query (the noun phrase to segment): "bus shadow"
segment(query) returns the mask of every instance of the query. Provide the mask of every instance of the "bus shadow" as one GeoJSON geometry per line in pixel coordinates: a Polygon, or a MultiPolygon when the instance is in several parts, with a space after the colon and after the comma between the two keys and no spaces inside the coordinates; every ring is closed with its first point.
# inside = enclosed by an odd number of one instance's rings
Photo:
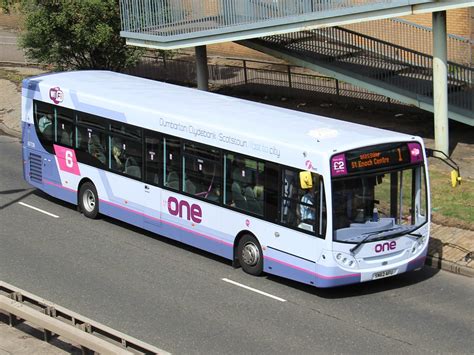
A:
{"type": "Polygon", "coordinates": [[[421,270],[404,273],[393,277],[355,284],[342,286],[333,288],[317,288],[312,286],[281,278],[276,276],[270,275],[267,276],[268,279],[286,286],[324,298],[329,299],[339,299],[356,297],[384,292],[411,286],[421,283],[435,276],[440,270],[425,265],[421,270]]]}
{"type": "Polygon", "coordinates": [[[33,189],[16,189],[14,190],[0,191],[0,195],[7,195],[16,194],[22,192],[26,192],[21,195],[13,200],[6,203],[4,205],[0,205],[0,210],[6,209],[7,208],[21,201],[30,195],[35,194],[35,190],[33,189]]]}

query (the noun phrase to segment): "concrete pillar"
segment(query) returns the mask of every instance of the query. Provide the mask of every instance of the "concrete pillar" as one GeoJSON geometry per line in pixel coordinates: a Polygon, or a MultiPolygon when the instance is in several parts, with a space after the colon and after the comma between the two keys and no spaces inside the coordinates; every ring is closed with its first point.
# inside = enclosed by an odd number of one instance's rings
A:
{"type": "Polygon", "coordinates": [[[195,52],[197,72],[197,87],[199,90],[208,91],[208,86],[209,76],[207,62],[207,53],[206,46],[195,46],[195,52]]]}
{"type": "Polygon", "coordinates": [[[432,16],[433,24],[433,87],[434,109],[435,144],[435,149],[442,151],[449,156],[449,133],[448,110],[448,86],[447,77],[448,73],[447,58],[447,41],[446,18],[446,11],[433,12],[432,16]]]}

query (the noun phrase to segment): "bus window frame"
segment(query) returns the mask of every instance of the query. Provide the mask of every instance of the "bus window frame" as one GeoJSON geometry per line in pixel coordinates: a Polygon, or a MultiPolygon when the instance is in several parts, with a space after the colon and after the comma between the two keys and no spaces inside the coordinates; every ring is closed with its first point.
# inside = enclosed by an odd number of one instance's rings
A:
{"type": "Polygon", "coordinates": [[[55,106],[49,103],[37,100],[33,100],[33,119],[35,131],[39,141],[44,149],[51,154],[55,154],[53,145],[55,144],[56,139],[56,117],[55,106]],[[40,131],[39,124],[38,110],[37,105],[46,107],[52,111],[47,113],[51,115],[53,119],[51,124],[53,127],[53,134],[51,140],[46,140],[44,134],[40,131]]]}
{"type": "MultiPolygon", "coordinates": [[[[73,123],[74,135],[72,148],[76,153],[79,162],[86,165],[141,182],[145,185],[149,184],[168,191],[192,198],[255,218],[320,239],[325,239],[328,234],[326,226],[321,234],[317,229],[309,231],[296,227],[281,222],[282,186],[281,179],[284,169],[301,170],[295,167],[285,165],[272,161],[206,144],[196,141],[129,124],[121,121],[66,107],[73,112],[73,123]],[[229,154],[254,161],[258,164],[273,165],[278,173],[277,198],[276,215],[274,219],[269,218],[266,207],[267,199],[267,190],[264,184],[263,209],[262,215],[225,204],[224,194],[226,178],[225,163],[225,157],[229,154]],[[184,191],[182,182],[184,166],[182,162],[185,143],[198,145],[218,150],[220,154],[221,194],[218,202],[194,195],[184,191]],[[110,151],[109,142],[114,136],[119,136],[125,139],[133,139],[128,135],[123,135],[116,131],[114,133],[111,128],[112,124],[129,126],[140,133],[140,138],[136,141],[141,143],[141,177],[139,178],[109,168],[110,151]],[[83,159],[87,156],[91,157],[90,153],[78,149],[76,136],[78,127],[85,129],[89,128],[100,132],[105,135],[107,142],[105,147],[107,160],[105,164],[93,164],[92,159],[83,159]],[[160,147],[163,160],[161,164],[162,175],[157,184],[145,180],[146,158],[146,135],[152,135],[160,140],[160,147]],[[177,140],[180,151],[178,160],[180,173],[178,190],[165,186],[165,171],[166,147],[165,143],[167,139],[177,140]],[[92,118],[91,125],[81,120],[81,116],[92,118]]],[[[323,187],[324,198],[320,202],[325,203],[326,213],[326,221],[320,220],[319,225],[327,226],[327,206],[326,189],[323,175],[318,174],[320,183],[323,187]]],[[[36,106],[34,106],[35,124],[36,133],[46,151],[51,154],[55,154],[53,149],[54,137],[49,151],[43,141],[36,119],[36,106]]],[[[37,100],[32,100],[53,109],[55,115],[55,105],[37,100]]],[[[266,173],[262,175],[265,184],[266,173]]],[[[58,134],[55,128],[54,135],[58,134]]]]}
{"type": "MultiPolygon", "coordinates": [[[[145,143],[144,136],[144,128],[128,124],[123,122],[107,119],[107,150],[108,154],[107,161],[107,170],[115,174],[129,178],[146,183],[143,177],[144,175],[144,168],[145,164],[144,159],[144,147],[145,143]],[[112,168],[112,142],[115,137],[123,140],[121,141],[130,141],[141,144],[139,151],[141,156],[140,157],[141,164],[140,165],[140,178],[126,173],[123,171],[117,170],[112,168]],[[140,137],[133,137],[124,133],[116,131],[112,131],[111,128],[114,122],[124,127],[128,126],[134,128],[140,133],[140,137]]],[[[125,166],[125,160],[124,163],[124,168],[125,166]]]]}

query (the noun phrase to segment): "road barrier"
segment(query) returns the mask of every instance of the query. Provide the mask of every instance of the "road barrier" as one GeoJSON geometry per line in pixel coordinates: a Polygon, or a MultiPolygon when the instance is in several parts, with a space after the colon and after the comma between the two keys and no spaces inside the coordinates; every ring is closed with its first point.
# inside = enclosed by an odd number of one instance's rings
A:
{"type": "Polygon", "coordinates": [[[80,345],[84,353],[115,354],[170,354],[165,351],[115,330],[60,306],[20,289],[0,280],[0,311],[8,316],[10,325],[14,326],[20,322],[26,321],[37,327],[42,328],[44,332],[44,340],[49,342],[52,336],[61,336],[75,344],[80,345]]]}

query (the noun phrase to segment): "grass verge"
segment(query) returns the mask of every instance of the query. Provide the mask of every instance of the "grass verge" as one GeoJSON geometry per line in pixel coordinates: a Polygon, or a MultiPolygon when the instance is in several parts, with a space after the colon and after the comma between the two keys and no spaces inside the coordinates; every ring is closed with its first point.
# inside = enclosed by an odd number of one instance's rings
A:
{"type": "Polygon", "coordinates": [[[431,166],[430,173],[430,182],[432,205],[432,216],[433,222],[445,225],[467,229],[474,230],[474,182],[470,180],[463,180],[461,185],[452,189],[449,172],[439,170],[431,166]]]}

